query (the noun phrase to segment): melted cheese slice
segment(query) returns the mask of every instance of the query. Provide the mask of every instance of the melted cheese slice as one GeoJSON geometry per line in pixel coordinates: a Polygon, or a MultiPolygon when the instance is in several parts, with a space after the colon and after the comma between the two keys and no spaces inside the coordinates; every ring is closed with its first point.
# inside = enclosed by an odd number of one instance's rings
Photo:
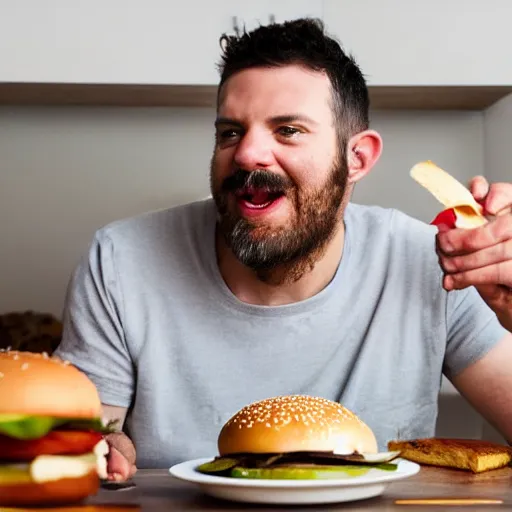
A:
{"type": "Polygon", "coordinates": [[[473,228],[486,224],[487,220],[483,214],[483,208],[474,198],[470,191],[456,179],[431,161],[417,163],[410,171],[410,176],[416,181],[430,192],[437,200],[447,208],[453,208],[457,217],[457,223],[459,227],[468,228],[473,228]]]}
{"type": "Polygon", "coordinates": [[[19,484],[32,482],[41,483],[67,478],[79,478],[88,474],[93,471],[97,471],[99,478],[107,479],[107,463],[105,455],[108,453],[108,446],[103,439],[94,448],[93,452],[77,456],[49,455],[42,455],[37,457],[29,463],[23,464],[0,464],[0,484],[19,484]]]}

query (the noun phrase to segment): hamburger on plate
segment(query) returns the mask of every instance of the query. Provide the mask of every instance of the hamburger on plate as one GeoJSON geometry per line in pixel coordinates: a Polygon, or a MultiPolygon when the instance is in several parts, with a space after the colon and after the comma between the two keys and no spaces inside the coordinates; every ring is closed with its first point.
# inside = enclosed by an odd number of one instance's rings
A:
{"type": "Polygon", "coordinates": [[[399,455],[399,451],[378,453],[376,438],[372,430],[352,412],[336,402],[323,398],[304,395],[289,395],[269,398],[255,402],[241,409],[225,423],[218,437],[218,455],[212,460],[198,466],[197,471],[206,474],[239,478],[285,479],[328,479],[362,475],[373,469],[384,471],[396,471],[397,465],[392,462],[399,455]]]}
{"type": "Polygon", "coordinates": [[[0,355],[0,506],[18,506],[74,503],[96,493],[102,478],[106,478],[106,456],[108,448],[103,436],[110,428],[103,425],[101,418],[101,404],[96,388],[86,375],[67,362],[43,354],[1,350],[0,355]]]}

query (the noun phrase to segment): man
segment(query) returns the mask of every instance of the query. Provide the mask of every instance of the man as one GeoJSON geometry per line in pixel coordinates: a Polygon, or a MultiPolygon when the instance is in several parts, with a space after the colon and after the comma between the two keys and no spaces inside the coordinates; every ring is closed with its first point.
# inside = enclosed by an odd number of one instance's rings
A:
{"type": "Polygon", "coordinates": [[[471,231],[436,229],[394,210],[348,203],[355,184],[371,171],[383,148],[379,134],[368,127],[368,96],[363,76],[354,62],[311,19],[260,28],[239,38],[225,36],[211,172],[212,199],[115,222],[99,230],[70,284],[65,313],[64,337],[57,354],[84,370],[98,386],[107,418],[121,418],[124,432],[110,436],[110,478],[125,480],[139,467],[167,467],[182,460],[215,454],[217,435],[224,422],[241,407],[258,399],[281,394],[305,393],[337,400],[358,414],[375,431],[381,450],[392,437],[410,438],[433,435],[442,373],[508,438],[512,439],[512,252],[512,184],[489,185],[481,176],[470,187],[490,215],[499,214],[488,225],[471,231]]]}

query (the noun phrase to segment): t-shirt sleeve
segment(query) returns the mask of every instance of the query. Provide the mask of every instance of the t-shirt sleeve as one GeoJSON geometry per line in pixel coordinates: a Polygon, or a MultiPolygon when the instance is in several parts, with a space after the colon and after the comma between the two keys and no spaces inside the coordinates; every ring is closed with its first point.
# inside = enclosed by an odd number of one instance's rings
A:
{"type": "Polygon", "coordinates": [[[480,359],[508,333],[500,324],[495,314],[487,305],[473,286],[462,290],[452,291],[447,294],[447,308],[446,312],[447,328],[447,343],[444,364],[444,373],[448,378],[452,378],[476,361],[480,359]]]}
{"type": "Polygon", "coordinates": [[[119,280],[116,270],[114,248],[112,242],[105,232],[100,230],[96,234],[88,252],[76,268],[69,282],[63,314],[63,334],[61,342],[54,355],[67,360],[85,373],[97,387],[102,404],[126,407],[130,406],[134,390],[134,371],[123,328],[123,298],[121,293],[119,280]]]}

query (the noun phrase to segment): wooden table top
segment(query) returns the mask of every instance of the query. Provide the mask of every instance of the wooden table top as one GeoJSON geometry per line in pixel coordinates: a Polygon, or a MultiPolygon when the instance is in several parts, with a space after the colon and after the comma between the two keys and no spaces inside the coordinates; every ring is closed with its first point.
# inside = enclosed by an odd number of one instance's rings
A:
{"type": "Polygon", "coordinates": [[[367,511],[402,510],[415,510],[420,511],[428,509],[443,510],[503,510],[512,508],[512,468],[491,471],[477,475],[462,471],[423,466],[418,474],[404,480],[391,483],[383,495],[371,499],[342,504],[298,506],[275,506],[234,503],[204,496],[194,485],[174,479],[166,470],[139,470],[134,479],[135,487],[121,490],[100,490],[97,495],[86,501],[85,506],[75,510],[83,512],[129,512],[148,511],[152,512],[185,511],[222,511],[263,510],[267,511],[300,510],[310,512],[314,510],[363,510],[367,511]],[[395,501],[407,499],[430,499],[432,498],[466,498],[503,500],[503,504],[462,506],[446,505],[400,505],[395,501]]]}

